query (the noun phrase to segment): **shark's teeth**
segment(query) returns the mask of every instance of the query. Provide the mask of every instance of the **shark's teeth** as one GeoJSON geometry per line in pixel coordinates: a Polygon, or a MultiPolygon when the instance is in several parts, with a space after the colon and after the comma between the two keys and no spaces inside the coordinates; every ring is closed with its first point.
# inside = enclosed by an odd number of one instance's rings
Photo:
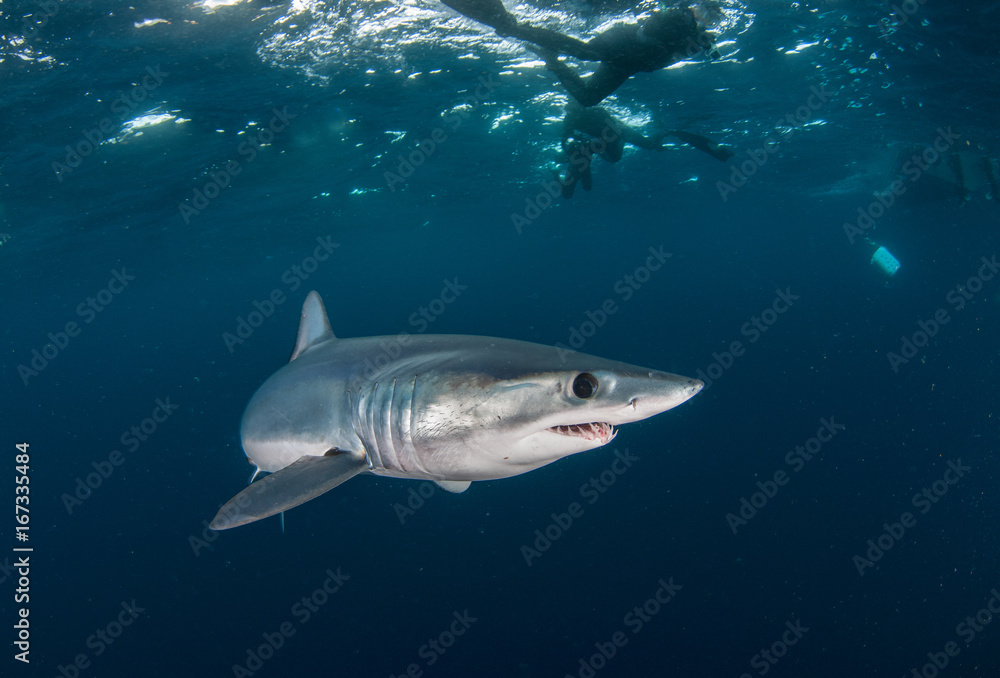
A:
{"type": "Polygon", "coordinates": [[[579,437],[592,441],[598,441],[605,444],[613,440],[617,433],[611,425],[603,422],[593,422],[584,424],[552,427],[548,430],[564,435],[579,437]]]}

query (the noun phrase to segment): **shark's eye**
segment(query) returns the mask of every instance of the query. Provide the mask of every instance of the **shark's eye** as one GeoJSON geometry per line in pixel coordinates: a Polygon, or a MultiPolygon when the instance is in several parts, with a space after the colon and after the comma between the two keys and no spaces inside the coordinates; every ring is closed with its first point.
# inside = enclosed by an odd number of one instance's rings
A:
{"type": "Polygon", "coordinates": [[[592,374],[586,373],[580,373],[574,380],[572,388],[574,395],[582,399],[588,399],[594,396],[598,388],[598,381],[592,374]]]}

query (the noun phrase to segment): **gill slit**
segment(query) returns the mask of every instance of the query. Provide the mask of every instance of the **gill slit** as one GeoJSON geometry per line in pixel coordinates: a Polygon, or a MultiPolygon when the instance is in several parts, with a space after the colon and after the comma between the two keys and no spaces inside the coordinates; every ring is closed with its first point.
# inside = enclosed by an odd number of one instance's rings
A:
{"type": "Polygon", "coordinates": [[[409,396],[409,424],[406,433],[408,440],[402,441],[408,452],[408,456],[412,461],[413,465],[428,478],[438,477],[428,471],[414,443],[413,437],[416,414],[414,405],[415,403],[418,375],[414,374],[409,396]]]}

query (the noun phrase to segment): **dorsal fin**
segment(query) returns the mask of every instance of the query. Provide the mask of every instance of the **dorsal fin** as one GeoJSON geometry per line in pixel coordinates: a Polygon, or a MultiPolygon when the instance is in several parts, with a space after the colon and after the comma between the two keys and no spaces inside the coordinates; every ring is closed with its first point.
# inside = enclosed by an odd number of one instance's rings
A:
{"type": "Polygon", "coordinates": [[[293,361],[303,353],[315,345],[335,337],[330,327],[328,319],[322,300],[316,291],[311,291],[304,302],[296,344],[290,361],[293,361]]]}

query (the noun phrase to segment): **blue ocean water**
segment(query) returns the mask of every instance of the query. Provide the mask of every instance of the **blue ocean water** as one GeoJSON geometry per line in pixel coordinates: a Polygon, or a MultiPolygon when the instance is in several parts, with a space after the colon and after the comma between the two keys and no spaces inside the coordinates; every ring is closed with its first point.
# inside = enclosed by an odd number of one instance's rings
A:
{"type": "MultiPolygon", "coordinates": [[[[642,131],[683,128],[731,146],[737,154],[726,164],[679,144],[660,152],[632,149],[617,164],[595,161],[592,191],[551,198],[566,94],[534,54],[434,2],[137,2],[129,4],[43,0],[0,5],[0,252],[3,281],[3,429],[9,503],[17,496],[17,443],[29,443],[30,541],[17,543],[13,510],[3,522],[4,675],[75,676],[668,676],[1000,676],[997,414],[998,318],[996,158],[1000,3],[727,1],[718,59],[635,76],[604,105],[642,131]],[[450,332],[570,345],[592,354],[706,379],[707,389],[675,410],[623,428],[610,446],[453,496],[419,481],[361,477],[277,518],[216,534],[206,528],[220,505],[245,486],[251,469],[237,439],[240,416],[257,386],[289,359],[304,296],[319,290],[339,337],[450,332]],[[881,245],[902,263],[891,278],[869,262],[881,245]],[[30,665],[16,660],[20,633],[30,638],[30,665]],[[32,547],[27,579],[13,566],[32,547]],[[27,608],[30,630],[13,628],[27,608]]],[[[520,18],[586,38],[655,4],[542,2],[507,6],[520,18]]]]}

